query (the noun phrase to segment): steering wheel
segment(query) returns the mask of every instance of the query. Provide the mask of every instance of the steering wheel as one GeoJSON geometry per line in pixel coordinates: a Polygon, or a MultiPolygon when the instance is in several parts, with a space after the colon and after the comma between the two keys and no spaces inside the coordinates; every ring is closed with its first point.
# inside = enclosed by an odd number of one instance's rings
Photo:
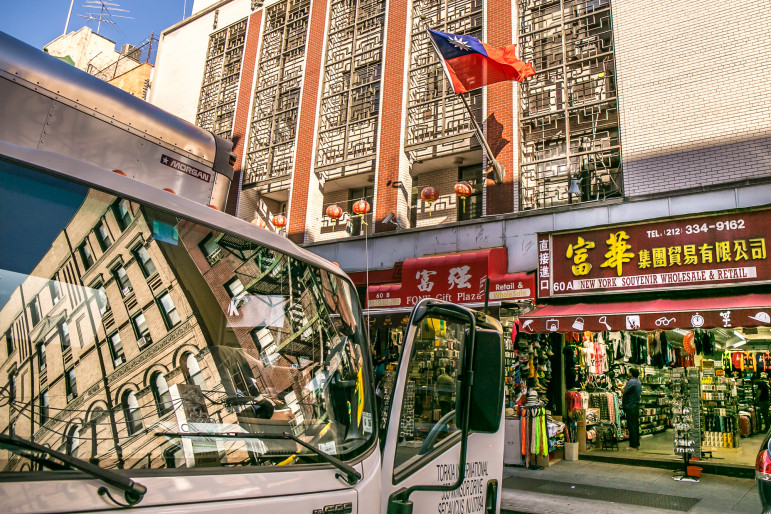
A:
{"type": "Polygon", "coordinates": [[[420,448],[418,455],[425,455],[432,449],[442,429],[449,428],[449,421],[455,417],[455,408],[444,415],[432,428],[420,448]]]}

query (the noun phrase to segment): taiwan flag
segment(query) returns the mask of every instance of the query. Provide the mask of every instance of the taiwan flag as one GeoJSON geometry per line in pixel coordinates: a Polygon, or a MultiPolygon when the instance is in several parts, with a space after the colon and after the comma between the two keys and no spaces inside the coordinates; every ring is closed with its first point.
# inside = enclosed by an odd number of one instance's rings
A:
{"type": "Polygon", "coordinates": [[[527,78],[535,74],[535,70],[530,63],[526,63],[516,58],[515,53],[515,45],[508,45],[501,48],[494,48],[473,37],[465,35],[456,35],[433,30],[428,30],[429,34],[440,57],[444,69],[453,86],[455,93],[464,93],[497,82],[512,80],[522,82],[527,78]]]}

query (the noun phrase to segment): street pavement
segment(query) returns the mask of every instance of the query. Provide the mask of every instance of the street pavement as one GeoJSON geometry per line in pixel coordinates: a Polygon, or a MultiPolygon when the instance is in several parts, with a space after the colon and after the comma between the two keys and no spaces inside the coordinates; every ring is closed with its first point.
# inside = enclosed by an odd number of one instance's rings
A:
{"type": "Polygon", "coordinates": [[[753,479],[703,475],[699,483],[673,481],[673,470],[634,466],[629,466],[593,461],[561,461],[547,468],[535,470],[509,466],[505,466],[502,496],[502,512],[551,513],[620,513],[683,512],[723,513],[728,512],[759,514],[762,510],[757,490],[753,479]]]}

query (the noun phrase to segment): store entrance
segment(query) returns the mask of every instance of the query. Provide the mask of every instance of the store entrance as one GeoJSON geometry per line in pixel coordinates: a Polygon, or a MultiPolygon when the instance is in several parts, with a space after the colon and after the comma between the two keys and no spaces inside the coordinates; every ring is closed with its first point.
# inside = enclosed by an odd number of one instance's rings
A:
{"type": "Polygon", "coordinates": [[[719,466],[753,467],[757,452],[769,423],[769,385],[771,333],[767,327],[749,328],[722,328],[703,330],[670,330],[592,333],[588,332],[566,333],[563,338],[565,401],[562,411],[568,425],[575,424],[581,458],[656,461],[670,461],[675,465],[688,459],[719,466]],[[639,375],[639,401],[627,400],[636,407],[640,437],[640,448],[629,450],[630,420],[629,404],[625,410],[624,388],[634,389],[634,381],[629,381],[634,369],[639,375]]]}

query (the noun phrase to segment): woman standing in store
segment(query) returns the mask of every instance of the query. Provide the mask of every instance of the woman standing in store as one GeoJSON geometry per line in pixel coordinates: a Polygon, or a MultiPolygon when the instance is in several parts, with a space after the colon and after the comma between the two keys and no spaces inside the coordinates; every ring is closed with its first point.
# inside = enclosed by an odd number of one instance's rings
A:
{"type": "Polygon", "coordinates": [[[640,445],[639,424],[639,406],[642,388],[639,378],[639,369],[632,368],[628,371],[631,377],[622,390],[623,395],[622,404],[625,413],[629,435],[629,445],[627,450],[639,450],[640,445]]]}

